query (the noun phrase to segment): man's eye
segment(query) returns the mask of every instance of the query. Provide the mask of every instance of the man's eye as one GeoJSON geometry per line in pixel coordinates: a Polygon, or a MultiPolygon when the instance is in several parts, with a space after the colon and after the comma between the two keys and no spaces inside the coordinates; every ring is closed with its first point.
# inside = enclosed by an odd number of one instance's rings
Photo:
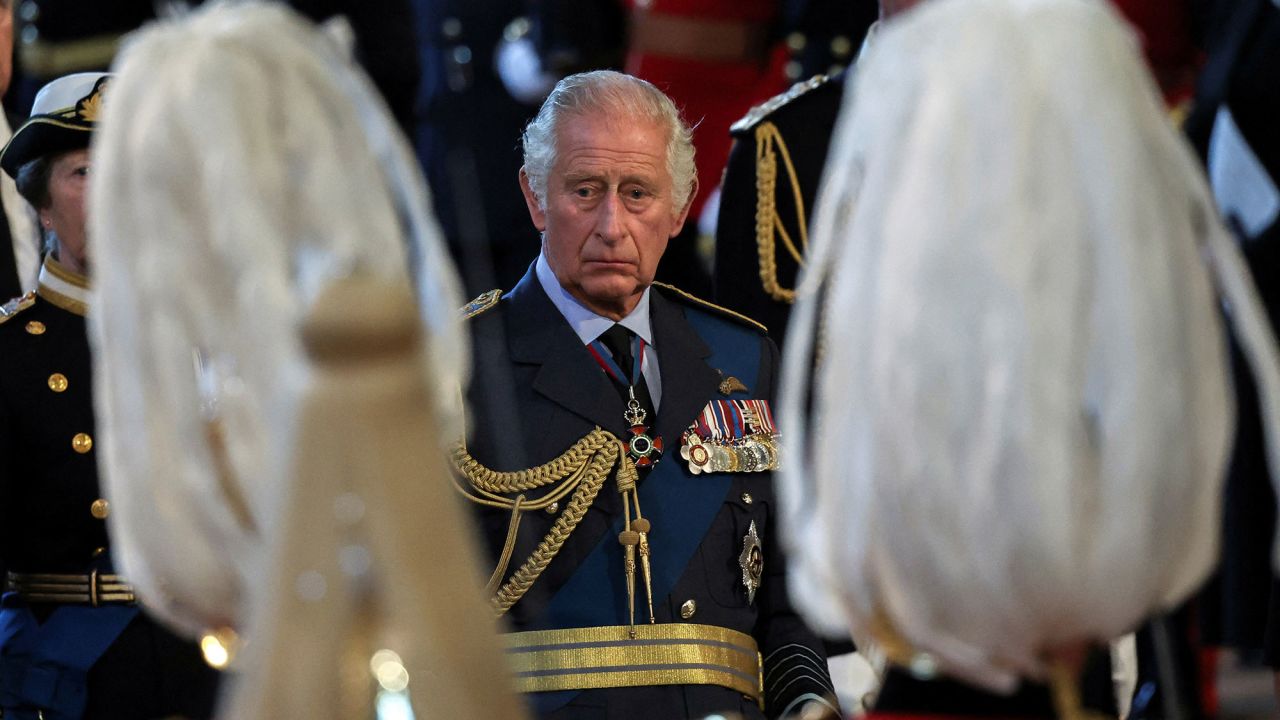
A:
{"type": "Polygon", "coordinates": [[[631,189],[627,194],[630,199],[637,200],[643,199],[648,196],[648,193],[642,189],[631,189]]]}
{"type": "Polygon", "coordinates": [[[72,173],[79,176],[87,176],[90,170],[89,166],[84,166],[78,167],[72,173]]]}
{"type": "Polygon", "coordinates": [[[592,188],[588,187],[580,187],[576,188],[574,192],[577,197],[583,198],[587,198],[592,196],[593,192],[592,188]]]}

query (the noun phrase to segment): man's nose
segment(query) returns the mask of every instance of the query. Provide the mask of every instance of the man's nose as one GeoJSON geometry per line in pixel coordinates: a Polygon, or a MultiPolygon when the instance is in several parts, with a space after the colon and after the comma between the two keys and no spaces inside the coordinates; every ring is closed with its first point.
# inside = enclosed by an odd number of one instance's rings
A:
{"type": "Polygon", "coordinates": [[[617,193],[609,192],[598,207],[595,231],[607,243],[619,242],[625,235],[626,230],[623,221],[623,215],[625,211],[622,200],[617,193]]]}

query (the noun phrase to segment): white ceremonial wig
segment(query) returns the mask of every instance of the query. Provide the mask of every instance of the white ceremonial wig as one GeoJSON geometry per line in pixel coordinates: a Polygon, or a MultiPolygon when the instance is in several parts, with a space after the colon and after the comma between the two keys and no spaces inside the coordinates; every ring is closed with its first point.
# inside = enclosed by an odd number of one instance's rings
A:
{"type": "Polygon", "coordinates": [[[1194,157],[1166,115],[1131,34],[1111,9],[1097,0],[949,0],[924,4],[883,24],[849,82],[817,206],[811,250],[785,353],[782,426],[791,435],[780,490],[793,596],[809,621],[828,631],[904,641],[946,673],[995,690],[1011,690],[1020,676],[1044,678],[1047,650],[1074,642],[1115,638],[1195,590],[1217,560],[1221,483],[1234,420],[1216,282],[1254,362],[1272,421],[1280,410],[1275,344],[1240,258],[1222,225],[1194,157]]]}
{"type": "Polygon", "coordinates": [[[189,16],[150,25],[129,39],[114,68],[118,75],[107,91],[103,121],[95,139],[89,213],[96,300],[91,320],[103,482],[114,509],[110,520],[114,556],[152,609],[189,632],[242,619],[261,549],[270,546],[283,505],[295,430],[295,411],[311,374],[299,340],[299,323],[326,282],[352,274],[413,282],[424,323],[429,385],[435,400],[449,418],[447,437],[461,434],[458,388],[464,383],[470,349],[455,317],[462,302],[454,269],[444,251],[419,165],[374,88],[337,40],[275,3],[214,3],[189,16]]]}

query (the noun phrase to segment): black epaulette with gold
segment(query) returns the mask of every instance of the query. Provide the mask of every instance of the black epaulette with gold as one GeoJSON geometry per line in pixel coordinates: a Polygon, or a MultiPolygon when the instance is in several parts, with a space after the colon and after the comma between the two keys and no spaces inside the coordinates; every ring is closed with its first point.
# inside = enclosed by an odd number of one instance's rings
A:
{"type": "Polygon", "coordinates": [[[741,118],[730,126],[730,134],[739,134],[750,130],[779,109],[828,82],[831,78],[824,74],[818,74],[807,80],[797,82],[786,91],[767,100],[762,104],[754,106],[741,118]]]}
{"type": "Polygon", "coordinates": [[[464,319],[470,319],[478,316],[497,306],[500,300],[502,293],[502,289],[494,289],[485,292],[478,296],[462,308],[461,311],[464,319]]]}
{"type": "Polygon", "coordinates": [[[35,299],[36,295],[34,291],[30,291],[23,295],[10,300],[0,307],[0,324],[4,323],[21,312],[31,307],[35,304],[35,299]]]}
{"type": "Polygon", "coordinates": [[[747,316],[698,297],[669,284],[654,281],[653,285],[671,293],[675,300],[682,301],[699,309],[704,310],[747,326],[767,336],[768,331],[765,325],[747,316]]]}

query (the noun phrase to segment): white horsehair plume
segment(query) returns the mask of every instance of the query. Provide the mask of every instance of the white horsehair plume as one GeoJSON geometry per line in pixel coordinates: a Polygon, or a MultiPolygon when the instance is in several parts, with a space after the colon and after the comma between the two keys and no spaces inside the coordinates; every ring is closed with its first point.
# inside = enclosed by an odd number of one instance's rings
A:
{"type": "Polygon", "coordinates": [[[947,674],[996,690],[1011,691],[1020,677],[1045,678],[1047,650],[1074,642],[1115,638],[1194,591],[1217,560],[1221,487],[1234,419],[1219,298],[1227,305],[1263,387],[1273,476],[1280,477],[1280,384],[1273,338],[1232,240],[1219,221],[1199,166],[1165,113],[1130,32],[1107,4],[1090,0],[952,0],[925,3],[883,24],[849,81],[817,205],[811,249],[785,352],[782,426],[791,436],[780,487],[792,593],[809,620],[829,632],[873,637],[887,628],[947,674]]]}
{"type": "Polygon", "coordinates": [[[310,377],[299,339],[299,325],[319,289],[352,273],[414,283],[429,357],[424,370],[453,438],[461,431],[457,388],[464,384],[470,346],[455,317],[462,302],[456,277],[432,216],[420,167],[371,83],[331,37],[274,3],[213,3],[193,15],[154,23],[130,37],[118,58],[95,141],[89,212],[97,303],[91,320],[104,482],[109,495],[130,497],[110,518],[114,555],[155,612],[190,632],[243,619],[249,578],[278,517],[293,444],[294,412],[310,377]]]}

